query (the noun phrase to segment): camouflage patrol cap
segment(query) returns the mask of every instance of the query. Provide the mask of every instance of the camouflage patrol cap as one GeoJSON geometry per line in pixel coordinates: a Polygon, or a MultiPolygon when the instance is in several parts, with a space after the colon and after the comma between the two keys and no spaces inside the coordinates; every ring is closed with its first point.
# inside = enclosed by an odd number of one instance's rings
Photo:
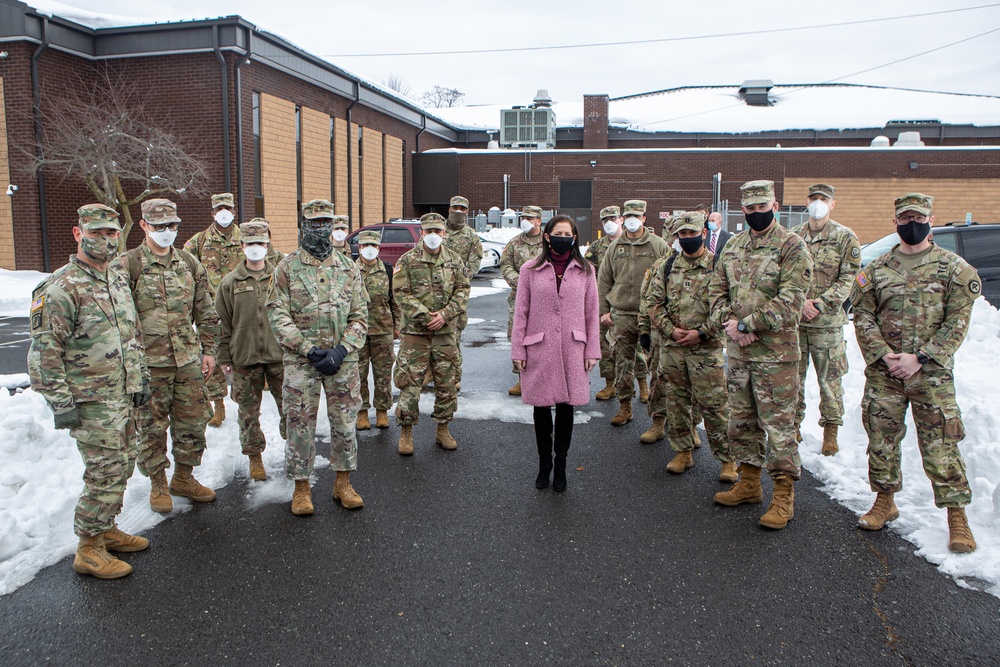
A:
{"type": "Polygon", "coordinates": [[[599,216],[602,221],[609,218],[617,218],[621,216],[620,208],[617,206],[609,206],[602,209],[599,216]]]}
{"type": "Polygon", "coordinates": [[[683,230],[688,230],[700,232],[705,228],[706,215],[698,211],[690,211],[678,216],[675,220],[673,226],[673,233],[676,234],[683,230]]]}
{"type": "Polygon", "coordinates": [[[923,215],[927,216],[931,215],[932,209],[933,197],[931,196],[919,193],[909,193],[895,199],[895,212],[896,216],[906,211],[914,211],[923,215]]]}
{"type": "Polygon", "coordinates": [[[381,232],[374,230],[366,230],[359,233],[358,238],[358,245],[364,245],[368,244],[381,245],[381,232]]]}
{"type": "Polygon", "coordinates": [[[521,217],[524,218],[542,218],[542,209],[537,206],[525,206],[522,208],[521,217]]]}
{"type": "Polygon", "coordinates": [[[349,216],[343,215],[336,215],[332,217],[333,221],[333,229],[350,229],[349,216]]]}
{"type": "Polygon", "coordinates": [[[835,187],[827,184],[820,183],[810,186],[807,197],[815,194],[819,194],[832,199],[835,197],[835,187]]]}
{"type": "Polygon", "coordinates": [[[319,219],[332,219],[335,217],[333,204],[329,201],[324,199],[315,199],[305,203],[302,207],[302,217],[308,220],[319,219]]]}
{"type": "Polygon", "coordinates": [[[629,200],[624,203],[623,214],[625,216],[644,216],[647,208],[647,203],[643,200],[629,200]]]}
{"type": "Polygon", "coordinates": [[[745,183],[741,186],[741,202],[742,206],[748,206],[761,203],[768,203],[774,199],[774,185],[773,181],[765,180],[758,180],[745,183]]]}
{"type": "Polygon", "coordinates": [[[111,229],[115,229],[119,231],[122,229],[119,221],[119,214],[113,209],[102,204],[95,203],[82,206],[78,209],[79,225],[83,230],[111,229]]]}
{"type": "Polygon", "coordinates": [[[234,194],[230,193],[213,194],[211,198],[212,208],[214,209],[225,206],[231,208],[235,208],[234,194]]]}
{"type": "Polygon", "coordinates": [[[141,208],[143,220],[150,224],[155,224],[180,223],[181,219],[177,215],[175,203],[167,199],[149,199],[142,202],[141,208]]]}
{"type": "Polygon", "coordinates": [[[446,220],[438,213],[433,212],[423,215],[420,219],[421,229],[426,230],[446,230],[446,220]]]}
{"type": "Polygon", "coordinates": [[[453,196],[450,201],[450,206],[455,207],[463,207],[467,209],[469,208],[469,203],[467,198],[460,196],[453,196]]]}
{"type": "Polygon", "coordinates": [[[249,221],[239,225],[242,243],[247,243],[270,242],[269,228],[269,224],[266,219],[259,217],[255,217],[249,221]]]}

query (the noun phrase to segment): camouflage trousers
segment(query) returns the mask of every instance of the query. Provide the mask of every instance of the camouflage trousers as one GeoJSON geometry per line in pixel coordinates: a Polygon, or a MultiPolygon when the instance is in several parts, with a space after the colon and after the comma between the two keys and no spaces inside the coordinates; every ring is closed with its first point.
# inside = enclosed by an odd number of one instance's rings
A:
{"type": "Polygon", "coordinates": [[[906,432],[905,417],[907,406],[911,407],[924,471],[931,483],[937,507],[963,507],[971,503],[971,490],[967,479],[965,465],[957,444],[965,437],[965,429],[956,399],[952,370],[942,368],[931,361],[908,380],[900,380],[892,377],[881,360],[866,368],[866,384],[862,405],[862,417],[869,439],[868,450],[869,480],[873,491],[894,493],[902,490],[901,451],[900,444],[906,432]]]}
{"type": "Polygon", "coordinates": [[[238,412],[238,421],[241,448],[244,455],[260,455],[266,447],[266,440],[259,423],[263,391],[267,386],[278,408],[280,420],[279,430],[282,438],[287,438],[285,417],[283,407],[282,389],[284,370],[282,362],[273,364],[258,364],[241,367],[232,365],[232,394],[239,407],[238,412]]]}
{"type": "Polygon", "coordinates": [[[432,418],[437,424],[450,422],[457,408],[457,383],[461,375],[458,350],[453,334],[426,336],[402,334],[400,348],[394,373],[395,384],[400,390],[396,413],[397,421],[401,426],[418,424],[420,392],[426,372],[430,368],[434,384],[435,400],[432,418]]]}
{"type": "Polygon", "coordinates": [[[842,378],[847,373],[848,365],[845,342],[842,327],[799,327],[799,342],[801,353],[799,364],[799,391],[796,418],[796,424],[801,424],[805,414],[805,386],[808,367],[811,359],[816,370],[820,392],[820,414],[819,425],[843,425],[843,417],[844,411],[842,378]]]}
{"type": "Polygon", "coordinates": [[[206,395],[209,400],[214,402],[224,399],[228,391],[227,378],[221,366],[217,366],[213,372],[206,381],[206,395]]]}
{"type": "MultiPolygon", "coordinates": [[[[660,355],[663,346],[659,332],[655,330],[651,333],[651,343],[648,355],[649,361],[647,365],[650,374],[649,391],[649,398],[647,404],[647,414],[651,417],[667,417],[668,413],[667,404],[667,390],[661,378],[660,367],[660,355]]],[[[640,351],[637,352],[637,364],[639,359],[644,359],[640,345],[640,351]]]]}
{"type": "Polygon", "coordinates": [[[394,359],[393,337],[391,333],[382,335],[368,336],[365,344],[359,351],[359,363],[360,389],[362,401],[362,409],[366,410],[372,407],[368,379],[370,365],[374,381],[374,407],[378,410],[388,410],[392,404],[392,371],[394,359]]]}
{"type": "MultiPolygon", "coordinates": [[[[601,359],[599,364],[600,376],[614,383],[615,377],[615,366],[613,349],[608,339],[608,335],[610,328],[601,324],[601,331],[600,339],[601,351],[601,359]]],[[[642,375],[650,372],[647,363],[646,358],[641,347],[638,347],[636,354],[636,374],[642,375]]]]}
{"type": "Polygon", "coordinates": [[[357,360],[345,360],[336,375],[324,375],[315,370],[305,357],[297,356],[291,361],[287,355],[284,366],[283,405],[287,425],[286,454],[286,475],[296,481],[309,479],[313,471],[316,453],[316,427],[321,389],[325,393],[330,430],[331,466],[335,471],[354,471],[357,466],[357,445],[355,427],[356,415],[361,405],[358,365],[357,360]]]}
{"type": "MultiPolygon", "coordinates": [[[[516,288],[512,288],[508,295],[507,339],[511,341],[512,335],[513,323],[516,298],[516,288]]],[[[512,371],[515,375],[519,375],[519,371],[512,361],[512,371]]]]}
{"type": "Polygon", "coordinates": [[[728,388],[730,412],[728,433],[733,461],[766,468],[770,476],[786,475],[798,481],[801,471],[798,447],[795,435],[795,403],[798,393],[798,371],[796,362],[757,362],[729,357],[728,388]]]}
{"type": "Polygon", "coordinates": [[[127,482],[133,472],[138,451],[135,423],[131,403],[127,398],[119,401],[85,402],[77,404],[81,419],[80,424],[70,431],[70,435],[75,439],[85,466],[83,478],[84,488],[77,503],[74,516],[74,533],[82,537],[96,536],[112,529],[121,510],[127,482]]]}
{"type": "Polygon", "coordinates": [[[638,330],[638,314],[631,314],[619,312],[612,312],[612,325],[608,333],[609,343],[613,355],[615,370],[615,384],[619,400],[629,400],[635,396],[635,376],[645,377],[648,371],[645,355],[642,349],[638,344],[639,335],[638,330]]]}
{"type": "Polygon", "coordinates": [[[174,462],[195,467],[199,465],[206,445],[205,431],[210,415],[205,383],[200,363],[194,362],[180,367],[154,367],[149,369],[151,374],[150,389],[152,394],[150,402],[136,410],[139,433],[139,451],[137,462],[140,473],[150,476],[171,466],[167,456],[166,436],[169,427],[171,437],[174,462]]]}
{"type": "Polygon", "coordinates": [[[703,414],[707,439],[713,455],[720,462],[733,462],[729,444],[729,409],[723,353],[721,348],[683,347],[671,345],[661,347],[658,364],[659,383],[665,388],[668,423],[669,444],[676,451],[691,451],[695,446],[691,432],[700,419],[694,420],[703,414]]]}

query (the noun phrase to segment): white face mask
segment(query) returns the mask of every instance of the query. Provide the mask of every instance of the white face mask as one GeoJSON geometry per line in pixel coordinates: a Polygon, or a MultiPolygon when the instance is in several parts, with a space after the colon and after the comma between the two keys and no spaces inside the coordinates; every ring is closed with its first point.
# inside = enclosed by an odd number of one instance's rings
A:
{"type": "Polygon", "coordinates": [[[618,224],[613,220],[609,220],[604,223],[603,228],[607,235],[615,235],[619,230],[618,224]]]}
{"type": "Polygon", "coordinates": [[[347,230],[337,229],[332,232],[332,239],[337,242],[342,242],[346,239],[347,235],[347,230]]]}
{"type": "Polygon", "coordinates": [[[172,246],[177,235],[177,230],[165,230],[163,231],[153,231],[149,232],[149,236],[160,248],[167,248],[172,246]]]}
{"type": "Polygon", "coordinates": [[[368,246],[360,249],[360,255],[365,259],[369,261],[375,260],[379,253],[379,248],[372,246],[368,246]]]}
{"type": "Polygon", "coordinates": [[[435,233],[431,233],[426,235],[423,239],[425,244],[429,249],[434,250],[438,249],[441,245],[443,240],[441,236],[435,233]]]}
{"type": "Polygon", "coordinates": [[[682,248],[680,244],[679,239],[674,239],[673,244],[672,242],[672,247],[676,252],[680,253],[682,250],[682,248]]]}
{"type": "Polygon", "coordinates": [[[531,232],[534,228],[534,224],[532,223],[532,219],[526,218],[522,218],[520,222],[520,227],[523,232],[531,232]]]}
{"type": "Polygon", "coordinates": [[[214,214],[214,219],[219,226],[225,228],[229,227],[232,223],[234,219],[234,216],[232,212],[226,209],[222,209],[214,214]]]}
{"type": "Polygon", "coordinates": [[[634,233],[641,229],[642,225],[642,222],[639,217],[634,216],[630,216],[625,219],[624,225],[627,231],[631,233],[634,233]]]}
{"type": "Polygon", "coordinates": [[[263,260],[266,256],[268,251],[266,247],[258,245],[251,245],[244,247],[243,251],[248,260],[255,262],[263,260]]]}
{"type": "Polygon", "coordinates": [[[807,208],[811,219],[820,220],[825,218],[829,215],[830,211],[829,205],[823,201],[817,199],[810,202],[807,208]]]}

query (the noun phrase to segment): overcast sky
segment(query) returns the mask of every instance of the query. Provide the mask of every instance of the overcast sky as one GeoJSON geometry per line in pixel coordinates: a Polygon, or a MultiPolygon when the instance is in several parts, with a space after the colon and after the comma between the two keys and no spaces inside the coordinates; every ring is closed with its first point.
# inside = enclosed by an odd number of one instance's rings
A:
{"type": "Polygon", "coordinates": [[[382,83],[391,72],[410,85],[414,97],[436,84],[464,91],[466,104],[528,104],[538,89],[547,89],[554,101],[578,100],[583,93],[606,93],[613,97],[683,85],[736,84],[748,79],[767,78],[779,84],[817,83],[831,80],[1000,96],[1000,32],[968,39],[1000,27],[1000,5],[984,0],[937,2],[929,0],[842,0],[836,4],[789,0],[676,2],[631,0],[554,2],[514,0],[498,2],[383,0],[359,2],[296,0],[164,0],[154,3],[131,0],[61,0],[63,4],[94,12],[151,20],[196,19],[238,14],[251,23],[367,79],[382,83]],[[698,36],[738,32],[733,36],[671,42],[523,52],[422,56],[360,57],[356,54],[469,50],[583,44],[698,36]],[[825,27],[839,23],[944,11],[986,5],[983,9],[857,25],[825,27]],[[855,76],[847,76],[962,40],[968,41],[855,76]],[[823,28],[764,34],[756,31],[819,25],[823,28]]]}

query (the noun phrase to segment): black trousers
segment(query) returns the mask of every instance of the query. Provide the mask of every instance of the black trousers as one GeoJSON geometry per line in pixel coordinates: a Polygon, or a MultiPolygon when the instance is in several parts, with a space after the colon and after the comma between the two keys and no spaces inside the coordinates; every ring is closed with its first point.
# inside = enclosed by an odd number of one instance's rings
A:
{"type": "Polygon", "coordinates": [[[552,463],[553,445],[556,463],[565,466],[565,460],[571,441],[573,426],[573,406],[564,403],[560,403],[555,405],[555,420],[553,425],[552,407],[548,406],[535,406],[533,413],[535,432],[540,464],[543,469],[551,469],[552,463]]]}

